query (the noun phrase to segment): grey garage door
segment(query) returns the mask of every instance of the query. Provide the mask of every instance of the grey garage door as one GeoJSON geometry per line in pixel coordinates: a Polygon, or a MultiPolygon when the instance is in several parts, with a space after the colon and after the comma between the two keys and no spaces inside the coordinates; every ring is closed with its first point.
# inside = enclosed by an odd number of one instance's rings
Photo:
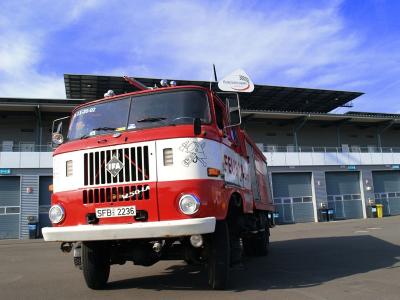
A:
{"type": "Polygon", "coordinates": [[[400,215],[400,171],[373,171],[373,181],[374,187],[376,204],[377,203],[383,204],[383,211],[385,216],[392,215],[400,215]]]}
{"type": "Polygon", "coordinates": [[[312,222],[314,221],[314,213],[312,199],[311,177],[311,173],[272,173],[272,178],[274,202],[279,213],[279,217],[278,222],[283,223],[312,222]]]}
{"type": "Polygon", "coordinates": [[[20,209],[20,178],[11,176],[9,177],[0,177],[0,239],[19,239],[19,231],[20,209]]]}
{"type": "Polygon", "coordinates": [[[51,204],[51,194],[49,190],[49,185],[53,184],[52,183],[52,177],[50,176],[40,176],[39,183],[39,224],[40,228],[51,226],[51,223],[48,216],[48,212],[51,204]]]}
{"type": "Polygon", "coordinates": [[[326,172],[326,184],[329,208],[334,208],[336,219],[349,219],[362,218],[363,216],[359,176],[359,172],[347,172],[326,172]]]}

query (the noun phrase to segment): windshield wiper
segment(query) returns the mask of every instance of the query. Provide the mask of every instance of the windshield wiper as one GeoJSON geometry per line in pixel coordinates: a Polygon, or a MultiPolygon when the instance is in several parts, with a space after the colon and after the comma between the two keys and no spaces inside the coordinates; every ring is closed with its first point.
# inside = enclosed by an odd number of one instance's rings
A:
{"type": "Polygon", "coordinates": [[[80,140],[85,139],[91,137],[91,135],[87,134],[85,134],[79,138],[82,139],[80,140]]]}
{"type": "Polygon", "coordinates": [[[98,128],[93,128],[92,131],[103,131],[116,130],[116,128],[108,127],[100,127],[98,128]]]}
{"type": "Polygon", "coordinates": [[[167,119],[168,118],[162,117],[149,117],[145,118],[142,119],[136,121],[138,122],[154,122],[163,121],[167,119]]]}
{"type": "Polygon", "coordinates": [[[91,132],[96,131],[113,131],[117,128],[107,127],[101,127],[97,128],[93,128],[88,134],[84,134],[84,135],[80,137],[80,139],[84,139],[95,136],[95,134],[90,134],[91,132]]]}

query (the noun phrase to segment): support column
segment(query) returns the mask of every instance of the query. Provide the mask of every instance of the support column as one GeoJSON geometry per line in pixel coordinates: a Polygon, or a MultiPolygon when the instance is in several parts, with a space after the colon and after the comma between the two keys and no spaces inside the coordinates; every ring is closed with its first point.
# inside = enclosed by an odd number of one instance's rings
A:
{"type": "Polygon", "coordinates": [[[382,148],[382,142],[381,135],[392,126],[395,122],[396,121],[392,120],[390,121],[384,121],[382,125],[377,127],[377,139],[378,147],[381,148],[382,148]]]}
{"type": "Polygon", "coordinates": [[[299,149],[298,140],[298,138],[297,134],[300,129],[304,126],[307,121],[308,117],[306,116],[302,117],[301,117],[295,120],[297,120],[294,125],[293,130],[294,144],[296,153],[299,149]]]}
{"type": "Polygon", "coordinates": [[[323,205],[321,204],[326,204],[326,206],[328,206],[327,199],[326,184],[325,175],[325,171],[313,171],[312,174],[313,181],[312,185],[313,191],[313,203],[315,222],[318,222],[318,209],[323,205]]]}
{"type": "MultiPolygon", "coordinates": [[[[40,107],[38,104],[36,108],[35,107],[36,125],[36,133],[35,146],[39,146],[42,145],[42,129],[43,131],[42,124],[42,117],[40,107]]],[[[40,149],[36,149],[39,150],[40,152],[40,149]]]]}
{"type": "Polygon", "coordinates": [[[361,170],[360,174],[360,178],[361,182],[360,183],[361,197],[363,212],[363,218],[367,218],[367,216],[366,209],[369,204],[370,199],[372,202],[375,198],[372,171],[370,170],[361,170]]]}

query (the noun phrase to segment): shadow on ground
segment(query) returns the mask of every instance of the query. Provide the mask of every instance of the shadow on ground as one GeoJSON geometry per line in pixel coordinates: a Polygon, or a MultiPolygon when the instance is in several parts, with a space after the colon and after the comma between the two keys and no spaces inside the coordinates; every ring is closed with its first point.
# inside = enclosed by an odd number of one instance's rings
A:
{"type": "MultiPolygon", "coordinates": [[[[384,268],[393,268],[395,263],[399,262],[400,254],[400,247],[371,236],[364,235],[362,236],[319,238],[312,238],[275,242],[271,243],[271,252],[268,257],[254,258],[245,258],[243,270],[233,270],[230,275],[230,285],[228,290],[237,291],[298,288],[318,285],[336,279],[384,268]]],[[[139,278],[133,278],[109,283],[109,289],[123,289],[136,288],[158,290],[199,290],[208,289],[206,272],[200,267],[178,265],[167,268],[163,274],[139,278]]]]}

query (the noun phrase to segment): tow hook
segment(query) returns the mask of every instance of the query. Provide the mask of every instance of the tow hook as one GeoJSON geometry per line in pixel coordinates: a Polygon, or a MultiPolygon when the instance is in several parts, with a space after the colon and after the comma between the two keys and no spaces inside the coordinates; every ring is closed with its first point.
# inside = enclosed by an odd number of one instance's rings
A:
{"type": "Polygon", "coordinates": [[[69,242],[65,242],[61,243],[60,249],[63,253],[67,253],[71,252],[71,251],[73,247],[73,243],[69,242]]]}
{"type": "Polygon", "coordinates": [[[153,251],[157,253],[160,253],[162,249],[162,245],[163,247],[162,243],[161,243],[157,241],[157,242],[154,243],[152,247],[153,251]]]}

